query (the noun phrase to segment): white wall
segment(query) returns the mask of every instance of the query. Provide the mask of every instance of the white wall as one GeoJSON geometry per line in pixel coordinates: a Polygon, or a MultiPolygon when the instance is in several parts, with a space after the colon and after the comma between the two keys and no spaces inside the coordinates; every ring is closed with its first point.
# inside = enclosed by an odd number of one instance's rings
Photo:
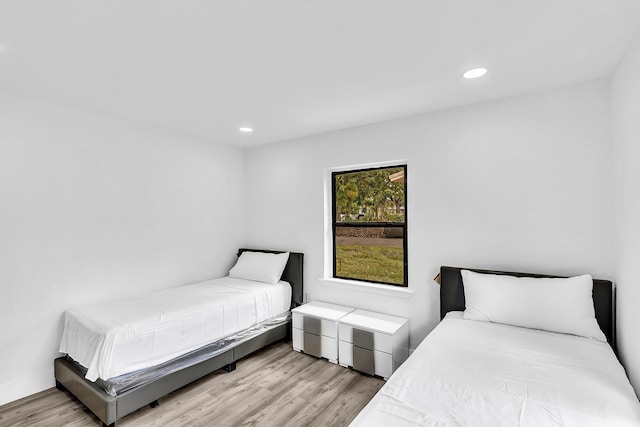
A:
{"type": "Polygon", "coordinates": [[[617,70],[612,79],[613,155],[614,213],[616,247],[617,316],[618,334],[620,355],[636,391],[640,396],[640,311],[637,306],[640,301],[640,78],[640,37],[638,37],[617,70]]]}
{"type": "Polygon", "coordinates": [[[103,300],[223,275],[233,261],[235,249],[243,243],[244,183],[243,152],[239,149],[221,146],[140,125],[18,98],[0,95],[0,405],[53,386],[53,363],[60,337],[64,310],[73,305],[103,300]]]}
{"type": "Polygon", "coordinates": [[[610,145],[611,136],[608,81],[603,80],[533,95],[413,117],[249,149],[246,153],[246,235],[249,246],[268,246],[305,252],[305,287],[311,298],[411,317],[411,348],[415,347],[437,322],[439,306],[438,287],[432,280],[441,265],[452,265],[561,274],[589,273],[602,277],[611,277],[613,269],[611,210],[610,145]],[[324,286],[317,281],[323,274],[323,181],[326,168],[397,159],[408,159],[408,203],[409,287],[415,292],[410,299],[368,294],[324,286]]]}
{"type": "Polygon", "coordinates": [[[569,274],[586,272],[606,278],[614,273],[613,232],[610,189],[616,184],[625,209],[616,209],[620,261],[618,265],[621,347],[633,380],[640,372],[640,366],[630,365],[640,352],[639,340],[632,341],[633,309],[623,304],[625,297],[637,300],[640,287],[632,285],[634,255],[638,254],[637,197],[633,199],[633,187],[640,179],[632,158],[639,155],[631,142],[640,135],[635,120],[639,110],[638,84],[630,77],[640,69],[637,46],[614,78],[614,112],[616,139],[613,161],[620,166],[611,178],[609,82],[601,81],[491,103],[439,112],[245,150],[222,146],[140,125],[9,96],[0,96],[0,349],[0,405],[53,385],[52,360],[56,357],[64,310],[71,306],[223,275],[234,259],[229,247],[248,246],[297,250],[305,253],[305,285],[312,298],[411,317],[411,347],[415,347],[438,321],[438,287],[431,279],[442,264],[569,274]],[[414,292],[410,300],[321,286],[318,280],[323,274],[323,186],[327,168],[399,159],[409,160],[409,286],[414,292]]]}

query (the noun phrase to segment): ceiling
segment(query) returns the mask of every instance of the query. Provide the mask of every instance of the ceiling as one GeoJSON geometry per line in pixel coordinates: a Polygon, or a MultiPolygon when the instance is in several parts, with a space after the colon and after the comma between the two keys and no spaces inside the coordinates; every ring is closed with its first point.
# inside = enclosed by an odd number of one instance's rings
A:
{"type": "Polygon", "coordinates": [[[419,113],[476,103],[610,76],[640,27],[640,0],[252,0],[3,0],[0,4],[0,92],[22,96],[150,124],[238,146],[252,146],[386,120],[419,113]],[[479,65],[489,68],[489,74],[477,80],[462,80],[461,73],[479,65]],[[238,132],[240,125],[256,129],[249,135],[238,132]]]}

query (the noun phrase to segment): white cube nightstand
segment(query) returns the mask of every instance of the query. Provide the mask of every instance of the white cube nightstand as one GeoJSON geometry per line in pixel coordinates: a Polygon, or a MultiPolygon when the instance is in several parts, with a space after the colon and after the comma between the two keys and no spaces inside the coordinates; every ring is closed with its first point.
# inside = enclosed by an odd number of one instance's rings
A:
{"type": "Polygon", "coordinates": [[[373,375],[381,376],[386,380],[408,358],[409,336],[408,319],[362,310],[356,310],[339,319],[339,356],[340,365],[347,367],[352,367],[357,370],[373,375]]]}
{"type": "Polygon", "coordinates": [[[338,320],[356,309],[317,301],[313,301],[300,306],[292,310],[293,326],[292,331],[293,345],[293,349],[297,351],[306,353],[318,357],[322,357],[327,359],[333,363],[338,363],[338,320]]]}

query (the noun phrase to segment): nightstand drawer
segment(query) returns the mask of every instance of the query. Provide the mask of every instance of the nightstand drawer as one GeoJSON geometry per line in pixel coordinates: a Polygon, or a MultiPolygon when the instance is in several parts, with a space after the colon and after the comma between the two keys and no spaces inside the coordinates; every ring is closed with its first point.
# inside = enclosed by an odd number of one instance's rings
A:
{"type": "Polygon", "coordinates": [[[374,350],[369,349],[365,349],[354,345],[351,349],[352,353],[353,368],[364,373],[371,375],[375,375],[374,364],[374,350]]]}
{"type": "Polygon", "coordinates": [[[371,375],[377,375],[386,379],[390,377],[393,371],[393,360],[391,354],[386,353],[375,350],[365,349],[344,341],[339,341],[339,361],[340,365],[353,368],[371,375]]]}
{"type": "Polygon", "coordinates": [[[330,320],[322,319],[307,315],[297,314],[299,313],[293,313],[293,327],[311,333],[318,335],[322,335],[334,338],[337,338],[337,322],[330,320]]]}
{"type": "Polygon", "coordinates": [[[384,334],[377,332],[373,332],[358,328],[355,328],[353,326],[341,323],[339,326],[339,334],[340,340],[355,344],[361,347],[381,351],[387,353],[392,353],[393,345],[393,336],[384,334]]]}
{"type": "Polygon", "coordinates": [[[352,342],[354,346],[371,350],[375,350],[374,341],[374,333],[369,331],[363,330],[356,328],[352,328],[352,342]]]}
{"type": "Polygon", "coordinates": [[[318,357],[322,356],[321,348],[322,348],[320,335],[317,335],[305,332],[303,334],[302,348],[305,353],[318,357]]]}
{"type": "Polygon", "coordinates": [[[292,329],[293,346],[294,350],[300,351],[318,357],[323,357],[334,363],[337,363],[338,353],[338,347],[336,339],[324,336],[317,335],[309,333],[297,328],[292,329]]]}

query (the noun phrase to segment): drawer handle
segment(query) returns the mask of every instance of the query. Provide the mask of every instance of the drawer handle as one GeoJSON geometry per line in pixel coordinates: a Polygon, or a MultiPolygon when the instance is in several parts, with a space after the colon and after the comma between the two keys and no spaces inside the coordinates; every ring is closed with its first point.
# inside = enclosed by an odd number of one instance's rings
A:
{"type": "Polygon", "coordinates": [[[372,350],[374,349],[374,336],[373,332],[368,331],[355,328],[353,328],[353,344],[359,347],[372,350]]]}
{"type": "Polygon", "coordinates": [[[321,329],[321,320],[316,318],[305,316],[303,319],[303,331],[315,334],[320,335],[321,329]]]}
{"type": "Polygon", "coordinates": [[[375,371],[374,360],[374,355],[373,350],[365,349],[355,346],[353,346],[352,351],[352,356],[353,368],[359,371],[370,375],[374,375],[375,371]]]}
{"type": "Polygon", "coordinates": [[[303,337],[303,351],[306,353],[317,357],[321,357],[322,353],[322,349],[320,336],[304,332],[303,337]]]}

